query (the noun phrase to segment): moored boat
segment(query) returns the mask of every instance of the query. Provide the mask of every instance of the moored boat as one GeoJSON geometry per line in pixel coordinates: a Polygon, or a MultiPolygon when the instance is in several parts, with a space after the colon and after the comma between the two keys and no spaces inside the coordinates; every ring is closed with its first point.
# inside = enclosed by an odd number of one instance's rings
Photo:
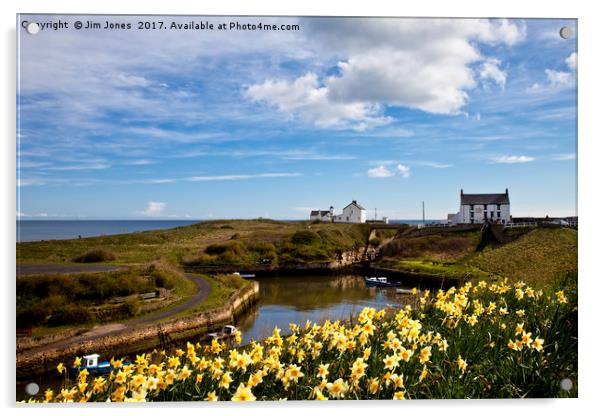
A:
{"type": "Polygon", "coordinates": [[[364,277],[365,282],[367,287],[393,287],[398,285],[398,283],[394,282],[389,282],[387,278],[385,277],[364,277]]]}

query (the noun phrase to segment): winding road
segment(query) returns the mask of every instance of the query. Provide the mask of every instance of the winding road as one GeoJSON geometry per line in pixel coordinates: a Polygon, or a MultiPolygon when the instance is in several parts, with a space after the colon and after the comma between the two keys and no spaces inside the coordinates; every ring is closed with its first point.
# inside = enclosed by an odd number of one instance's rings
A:
{"type": "MultiPolygon", "coordinates": [[[[193,282],[196,290],[193,296],[187,301],[166,310],[136,318],[120,323],[111,323],[97,326],[82,334],[34,348],[26,350],[26,353],[44,352],[64,348],[73,344],[92,340],[109,335],[118,335],[130,331],[136,327],[152,324],[193,308],[203,302],[209,295],[211,291],[211,285],[207,280],[192,274],[185,274],[186,278],[193,282]]],[[[33,264],[17,264],[17,275],[21,276],[41,274],[80,273],[92,273],[116,270],[125,268],[125,266],[89,265],[33,264]]]]}

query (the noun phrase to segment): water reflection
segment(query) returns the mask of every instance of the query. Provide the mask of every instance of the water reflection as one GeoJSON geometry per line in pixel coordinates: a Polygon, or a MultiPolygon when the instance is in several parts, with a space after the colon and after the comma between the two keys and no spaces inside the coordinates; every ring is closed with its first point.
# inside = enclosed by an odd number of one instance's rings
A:
{"type": "Polygon", "coordinates": [[[262,339],[270,335],[274,326],[283,329],[283,333],[288,333],[288,324],[292,322],[302,325],[308,320],[319,323],[329,320],[344,320],[358,313],[365,307],[383,308],[389,305],[398,306],[402,304],[402,298],[398,296],[393,288],[367,288],[362,277],[355,275],[338,275],[334,276],[306,276],[257,278],[259,285],[259,298],[257,306],[248,312],[236,322],[237,327],[243,331],[243,343],[262,339]]]}

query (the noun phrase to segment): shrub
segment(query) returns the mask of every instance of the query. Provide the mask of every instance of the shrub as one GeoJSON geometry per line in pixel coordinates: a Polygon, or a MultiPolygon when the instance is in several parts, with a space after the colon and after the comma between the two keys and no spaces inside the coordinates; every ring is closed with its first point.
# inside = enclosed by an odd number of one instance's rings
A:
{"type": "Polygon", "coordinates": [[[381,239],[377,237],[372,237],[374,238],[370,239],[369,244],[374,247],[378,247],[380,245],[381,241],[381,239]]]}
{"type": "Polygon", "coordinates": [[[225,243],[218,243],[212,244],[206,247],[205,253],[211,255],[222,255],[228,252],[237,255],[241,255],[244,251],[244,247],[242,243],[238,241],[233,241],[225,243]]]}
{"type": "Polygon", "coordinates": [[[301,245],[308,245],[322,240],[319,234],[313,231],[309,230],[300,230],[295,232],[291,239],[294,244],[301,245]]]}
{"type": "Polygon", "coordinates": [[[136,297],[131,297],[126,300],[123,305],[124,312],[129,316],[133,316],[137,315],[140,311],[140,302],[138,298],[136,297]]]}
{"type": "Polygon", "coordinates": [[[215,278],[227,287],[238,289],[242,287],[246,284],[245,280],[238,275],[232,274],[218,274],[215,278]]]}
{"type": "Polygon", "coordinates": [[[93,249],[81,255],[74,258],[73,261],[80,263],[91,263],[108,261],[112,261],[116,259],[116,256],[111,252],[105,249],[97,248],[98,249],[93,249]]]}
{"type": "Polygon", "coordinates": [[[264,241],[259,241],[247,244],[247,250],[260,254],[258,255],[267,256],[276,253],[276,247],[271,243],[264,241]]]}

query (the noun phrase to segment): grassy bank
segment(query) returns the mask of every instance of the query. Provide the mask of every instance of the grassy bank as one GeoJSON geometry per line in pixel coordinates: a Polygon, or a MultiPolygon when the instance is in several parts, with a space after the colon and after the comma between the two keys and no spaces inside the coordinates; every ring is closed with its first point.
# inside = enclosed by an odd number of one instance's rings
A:
{"type": "Polygon", "coordinates": [[[493,273],[506,276],[513,281],[523,280],[538,285],[550,284],[565,277],[569,273],[577,272],[577,254],[578,232],[572,229],[564,228],[553,229],[549,228],[540,228],[532,231],[522,236],[511,243],[493,248],[487,247],[481,252],[467,260],[468,265],[493,273]]]}
{"type": "Polygon", "coordinates": [[[484,281],[414,298],[412,304],[401,310],[381,311],[366,308],[353,323],[327,322],[320,326],[310,323],[302,327],[291,324],[292,336],[282,337],[278,328],[262,344],[254,343],[244,348],[230,349],[216,342],[206,347],[188,344],[171,357],[159,352],[139,355],[134,364],[124,366],[116,361],[113,376],[93,378],[82,372],[74,384],[67,384],[59,391],[47,391],[38,396],[37,400],[58,401],[169,401],[202,400],[405,399],[538,397],[577,397],[577,316],[575,279],[567,279],[560,285],[538,290],[522,282],[489,284],[484,281]],[[569,391],[562,390],[560,381],[566,378],[574,383],[569,391]]]}
{"type": "Polygon", "coordinates": [[[65,326],[90,325],[96,322],[109,322],[133,317],[138,315],[144,310],[141,299],[136,295],[155,292],[164,289],[174,302],[184,299],[193,292],[194,286],[182,273],[170,266],[159,263],[153,263],[145,266],[138,266],[110,272],[86,273],[66,275],[60,274],[25,276],[18,277],[16,283],[17,307],[17,327],[23,328],[40,327],[65,329],[65,326]]]}
{"type": "Polygon", "coordinates": [[[381,249],[382,258],[377,261],[376,266],[392,269],[410,274],[417,273],[449,278],[473,279],[506,276],[512,281],[522,280],[538,286],[555,283],[558,279],[562,280],[568,273],[577,273],[577,230],[564,228],[540,228],[532,230],[507,230],[509,243],[503,244],[495,243],[486,247],[481,251],[476,251],[479,240],[479,231],[447,233],[416,237],[399,237],[381,249]]]}
{"type": "Polygon", "coordinates": [[[284,222],[268,220],[226,220],[202,222],[198,224],[166,230],[140,232],[136,233],[69,240],[17,243],[17,263],[70,263],[88,258],[98,258],[98,256],[85,256],[89,253],[99,252],[104,254],[100,261],[107,264],[141,264],[159,259],[174,264],[197,265],[258,265],[264,258],[273,264],[322,261],[334,261],[340,253],[366,245],[368,229],[365,225],[321,223],[311,224],[307,222],[284,222]]]}

